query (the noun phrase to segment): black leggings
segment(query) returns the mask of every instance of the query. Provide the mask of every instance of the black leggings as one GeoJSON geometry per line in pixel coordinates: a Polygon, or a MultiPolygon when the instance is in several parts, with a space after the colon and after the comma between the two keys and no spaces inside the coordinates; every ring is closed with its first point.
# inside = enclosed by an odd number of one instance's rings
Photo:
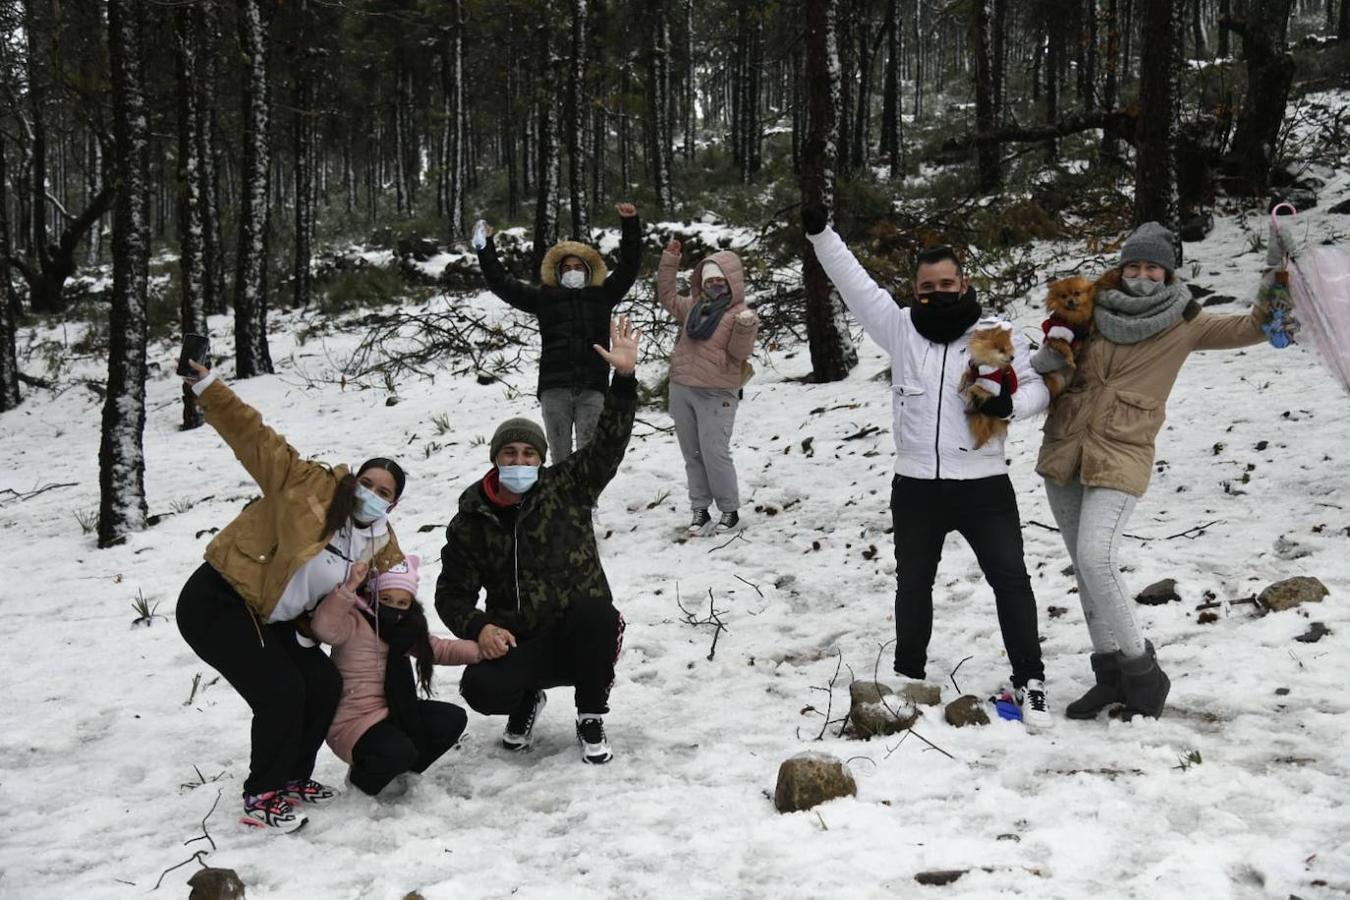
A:
{"type": "Polygon", "coordinates": [[[366,729],[352,748],[351,782],[368,795],[378,794],[394,777],[409,771],[422,773],[454,745],[465,730],[467,718],[465,711],[455,704],[428,700],[418,700],[417,707],[420,729],[410,734],[387,718],[366,729]]]}
{"type": "Polygon", "coordinates": [[[342,689],[342,679],[331,659],[317,646],[306,648],[297,643],[295,626],[289,622],[260,625],[247,603],[213,567],[204,563],[190,576],[179,597],[176,615],[179,631],[199,657],[222,674],[253,710],[250,772],[243,785],[245,793],[256,794],[283,788],[288,781],[312,777],[316,755],[334,716],[342,689]]]}
{"type": "Polygon", "coordinates": [[[913,678],[925,678],[926,654],[932,630],[933,610],[932,590],[946,535],[955,530],[967,540],[995,596],[997,614],[1015,685],[1022,688],[1029,679],[1044,679],[1034,595],[1025,564],[1020,519],[1011,479],[1005,475],[969,480],[926,480],[894,476],[891,499],[898,581],[895,602],[896,645],[895,672],[913,678]]]}

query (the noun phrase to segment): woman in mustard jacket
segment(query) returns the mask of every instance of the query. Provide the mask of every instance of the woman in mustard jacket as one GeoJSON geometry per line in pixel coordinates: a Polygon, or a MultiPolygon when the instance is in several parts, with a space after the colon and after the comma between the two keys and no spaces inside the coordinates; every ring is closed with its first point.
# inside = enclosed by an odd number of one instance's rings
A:
{"type": "Polygon", "coordinates": [[[180,631],[197,655],[225,676],[253,710],[250,772],[243,786],[244,823],[292,832],[308,820],[295,807],[332,800],[336,793],[312,779],[316,755],[333,718],[342,689],[341,678],[330,659],[307,634],[309,613],[327,596],[351,594],[366,580],[404,560],[386,517],[404,491],[406,475],[395,461],[379,458],[368,460],[353,474],[344,466],[331,467],[305,459],[215,375],[194,364],[199,375],[185,379],[196,395],[207,422],[218,431],[263,492],[208,544],[204,562],[188,580],[180,594],[176,616],[180,631]]]}

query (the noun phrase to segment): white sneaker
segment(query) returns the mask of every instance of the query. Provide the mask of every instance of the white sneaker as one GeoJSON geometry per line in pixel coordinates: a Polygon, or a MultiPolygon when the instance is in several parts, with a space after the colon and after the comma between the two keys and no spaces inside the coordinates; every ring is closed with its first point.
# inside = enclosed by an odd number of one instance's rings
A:
{"type": "Polygon", "coordinates": [[[583,762],[589,764],[603,764],[612,760],[612,752],[606,737],[602,717],[594,714],[577,715],[576,731],[583,762]]]}
{"type": "Polygon", "coordinates": [[[1028,680],[1025,688],[1018,688],[1015,692],[1015,697],[1021,709],[1023,721],[1028,730],[1035,731],[1053,729],[1054,720],[1049,709],[1043,680],[1028,680]]]}
{"type": "Polygon", "coordinates": [[[547,694],[540,689],[531,697],[527,697],[520,707],[510,715],[501,740],[502,745],[507,749],[516,752],[527,750],[531,746],[534,726],[547,701],[547,694]]]}

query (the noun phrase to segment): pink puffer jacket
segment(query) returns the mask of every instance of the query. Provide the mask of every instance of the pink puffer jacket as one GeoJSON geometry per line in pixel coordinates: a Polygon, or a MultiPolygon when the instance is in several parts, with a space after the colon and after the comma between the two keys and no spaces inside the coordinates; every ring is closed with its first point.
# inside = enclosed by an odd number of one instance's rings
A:
{"type": "MultiPolygon", "coordinates": [[[[317,639],[332,645],[332,658],[343,679],[343,692],[326,739],[335,754],[350,765],[352,748],[366,731],[389,715],[384,684],[389,645],[377,637],[367,618],[352,605],[331,597],[319,605],[312,618],[312,631],[317,639]]],[[[436,665],[468,665],[482,661],[476,641],[447,639],[431,635],[430,640],[436,665]]]]}
{"type": "Polygon", "coordinates": [[[670,382],[687,387],[737,389],[742,385],[742,364],[752,355],[759,318],[751,311],[750,323],[739,322],[738,315],[749,310],[745,304],[743,266],[738,256],[730,251],[718,251],[698,263],[692,273],[690,295],[682,296],[677,291],[676,278],[680,257],[675,253],[663,252],[657,274],[657,298],[680,326],[680,332],[670,360],[670,382]],[[725,275],[732,293],[732,301],[713,334],[705,340],[694,340],[687,335],[685,323],[694,305],[704,299],[701,289],[701,272],[708,262],[715,262],[725,275]]]}

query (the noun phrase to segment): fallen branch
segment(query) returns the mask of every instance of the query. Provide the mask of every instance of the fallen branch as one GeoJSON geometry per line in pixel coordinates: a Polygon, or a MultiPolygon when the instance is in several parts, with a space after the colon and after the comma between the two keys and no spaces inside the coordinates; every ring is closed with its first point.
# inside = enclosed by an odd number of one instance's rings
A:
{"type": "Polygon", "coordinates": [[[754,589],[761,599],[762,599],[764,595],[758,586],[738,575],[734,575],[733,577],[754,589]]]}
{"type": "Polygon", "coordinates": [[[162,872],[153,889],[158,889],[162,883],[162,879],[170,872],[196,860],[203,868],[209,868],[201,857],[205,856],[209,851],[205,850],[199,850],[186,860],[168,868],[162,872]]]}
{"type": "Polygon", "coordinates": [[[708,550],[707,553],[711,553],[724,548],[737,540],[745,540],[743,537],[743,531],[735,533],[731,539],[724,543],[708,550]]]}
{"type": "Polygon", "coordinates": [[[1124,536],[1139,540],[1145,543],[1158,540],[1170,540],[1180,538],[1195,539],[1204,533],[1209,528],[1221,524],[1226,524],[1226,520],[1215,520],[1204,524],[1195,526],[1180,532],[1160,538],[1143,536],[1124,532],[1124,536]]]}
{"type": "Polygon", "coordinates": [[[695,614],[683,606],[680,599],[678,582],[676,588],[676,602],[681,611],[684,623],[694,627],[699,627],[705,625],[713,625],[714,629],[711,647],[706,659],[710,661],[714,659],[717,642],[722,632],[728,630],[725,624],[720,617],[720,612],[715,609],[713,591],[709,587],[709,613],[707,617],[702,619],[697,618],[695,614]]]}
{"type": "Polygon", "coordinates": [[[212,851],[217,849],[213,839],[211,837],[207,828],[207,821],[214,812],[220,800],[223,789],[218,789],[218,793],[211,807],[201,821],[201,826],[203,834],[189,839],[184,842],[184,847],[194,842],[205,839],[210,843],[212,851]]]}
{"type": "Polygon", "coordinates": [[[973,658],[972,656],[967,656],[960,661],[953,670],[948,674],[958,695],[963,694],[955,678],[956,673],[965,662],[973,658]]]}
{"type": "Polygon", "coordinates": [[[1035,526],[1051,532],[1059,533],[1060,529],[1056,527],[1045,524],[1035,520],[1027,520],[1026,524],[1029,526],[1035,526]]]}
{"type": "MultiPolygon", "coordinates": [[[[67,487],[78,486],[78,483],[50,483],[27,493],[22,494],[12,489],[6,489],[0,490],[0,494],[11,494],[14,501],[21,502],[37,496],[50,490],[67,487]]],[[[0,505],[5,505],[8,501],[3,501],[0,505]]]]}
{"type": "Polygon", "coordinates": [[[819,741],[823,739],[826,730],[831,723],[830,714],[832,710],[833,690],[842,667],[842,650],[837,648],[837,662],[835,671],[825,688],[812,685],[812,690],[822,690],[827,692],[827,708],[825,712],[822,727],[815,740],[819,741]]]}

